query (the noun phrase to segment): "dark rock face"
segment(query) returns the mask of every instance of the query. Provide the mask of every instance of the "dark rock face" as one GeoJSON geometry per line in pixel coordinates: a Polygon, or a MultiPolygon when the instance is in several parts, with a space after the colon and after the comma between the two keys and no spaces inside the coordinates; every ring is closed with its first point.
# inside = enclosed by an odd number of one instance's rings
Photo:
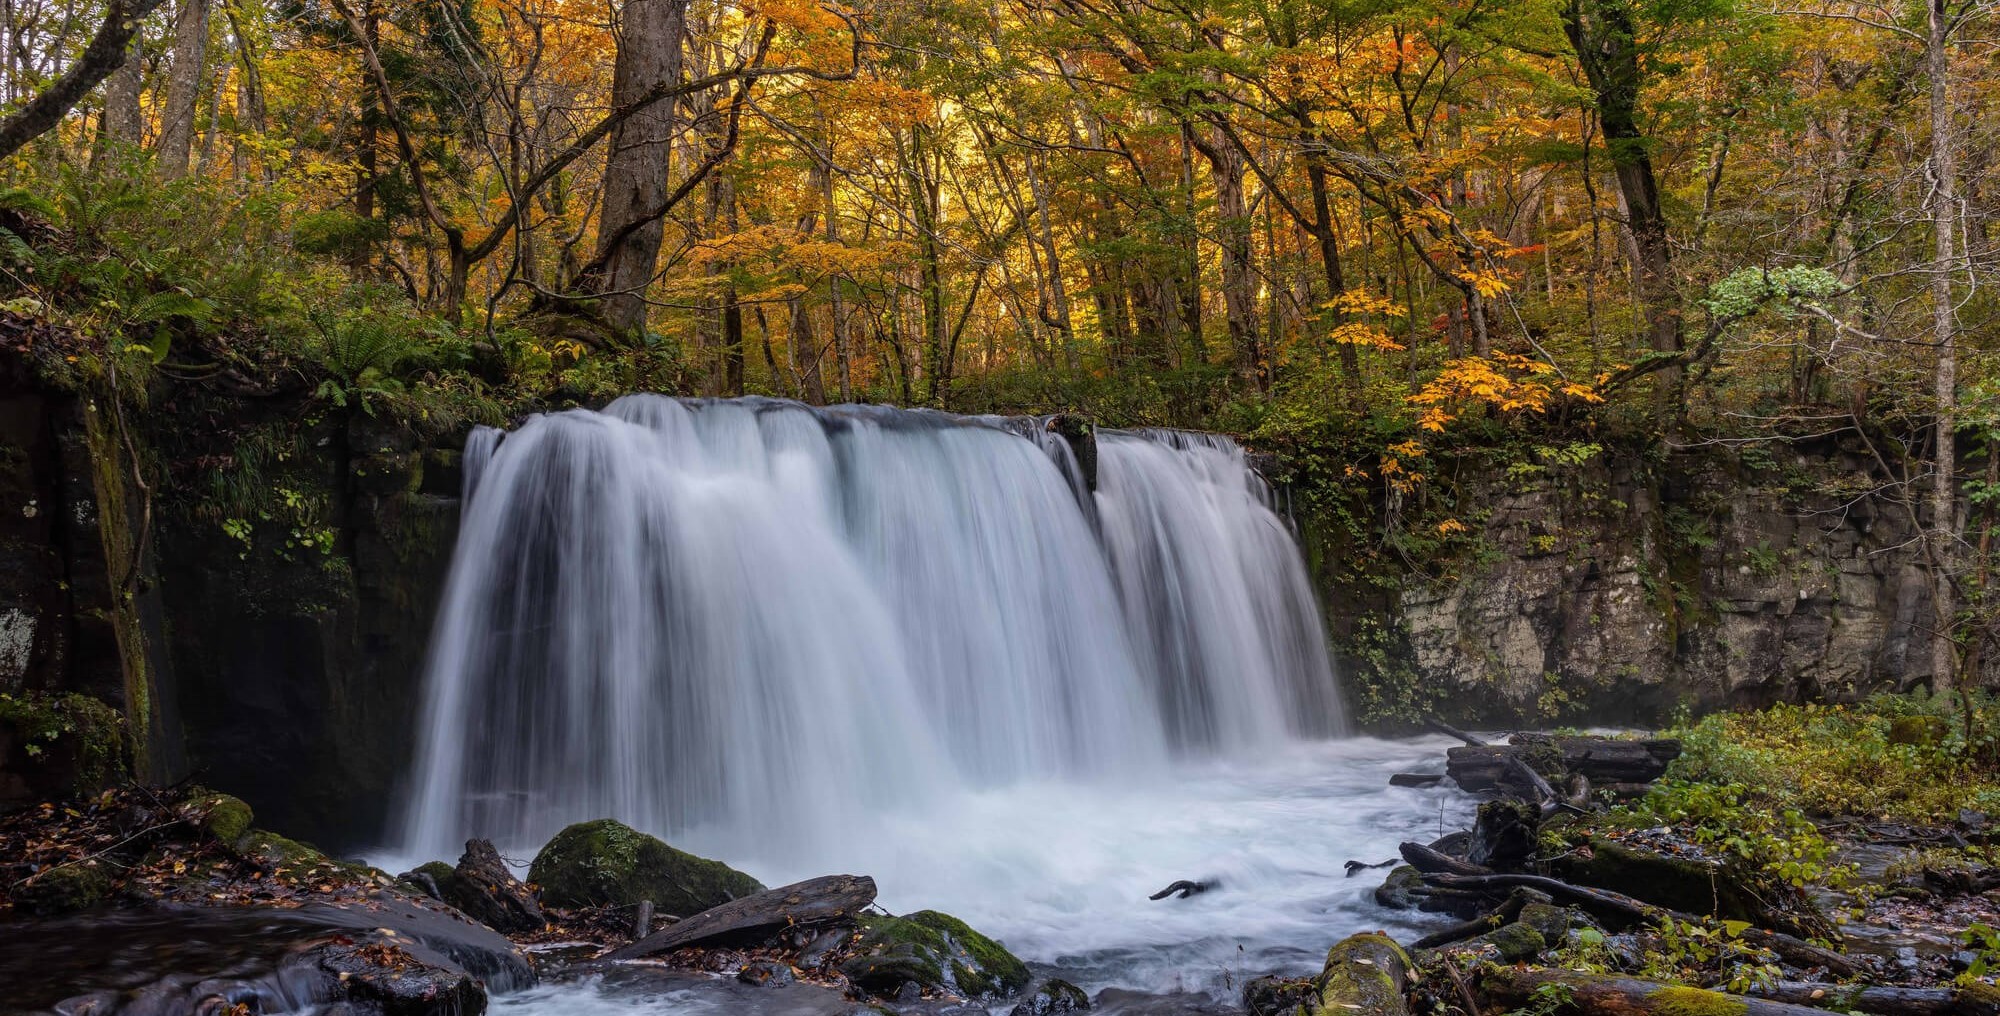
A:
{"type": "MultiPolygon", "coordinates": [[[[64,390],[39,379],[19,332],[42,325],[0,313],[0,687],[0,694],[84,694],[125,714],[136,776],[167,784],[190,772],[252,803],[274,825],[336,846],[378,839],[395,782],[412,753],[423,653],[457,531],[459,438],[428,434],[360,411],[311,409],[306,391],[241,397],[179,388],[157,394],[144,415],[118,414],[110,398],[64,390]],[[135,448],[146,486],[142,491],[131,464],[135,448]]],[[[0,728],[0,808],[54,796],[45,759],[29,766],[15,731],[0,728]]],[[[37,334],[35,348],[82,338],[37,334]]]]}
{"type": "Polygon", "coordinates": [[[653,902],[660,913],[685,917],[765,889],[760,882],[721,863],[682,852],[659,840],[608,818],[569,826],[556,835],[535,858],[530,869],[530,881],[541,887],[543,903],[558,907],[631,906],[647,899],[653,902]]]}

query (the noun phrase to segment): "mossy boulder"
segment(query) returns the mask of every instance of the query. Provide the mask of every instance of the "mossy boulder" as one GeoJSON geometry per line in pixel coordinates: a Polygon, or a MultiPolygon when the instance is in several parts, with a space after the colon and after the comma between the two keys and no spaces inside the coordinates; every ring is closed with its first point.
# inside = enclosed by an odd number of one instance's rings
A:
{"type": "Polygon", "coordinates": [[[1927,747],[1936,746],[1950,735],[1950,726],[1943,717],[1924,715],[1894,717],[1890,722],[1887,737],[1888,744],[1927,747]]]}
{"type": "Polygon", "coordinates": [[[571,825],[560,832],[534,857],[528,879],[539,887],[542,903],[557,907],[631,906],[650,899],[661,913],[686,917],[766,888],[755,879],[720,862],[689,854],[609,818],[571,825]]]}
{"type": "Polygon", "coordinates": [[[248,804],[230,795],[205,793],[194,796],[184,807],[184,813],[206,834],[225,845],[233,845],[251,831],[254,821],[254,813],[248,804]]]}
{"type": "Polygon", "coordinates": [[[105,901],[111,893],[112,883],[108,875],[93,862],[48,867],[12,889],[8,896],[20,910],[39,916],[54,916],[88,909],[105,901]]]}
{"type": "Polygon", "coordinates": [[[122,782],[130,773],[130,755],[124,718],[115,708],[87,695],[19,692],[0,695],[0,813],[37,802],[89,796],[122,782]]]}
{"type": "Polygon", "coordinates": [[[934,911],[922,911],[902,917],[864,915],[859,922],[859,935],[852,957],[839,968],[853,984],[877,996],[892,997],[909,984],[971,998],[1011,995],[1027,987],[1031,976],[1025,964],[1001,945],[951,916],[934,911]]]}

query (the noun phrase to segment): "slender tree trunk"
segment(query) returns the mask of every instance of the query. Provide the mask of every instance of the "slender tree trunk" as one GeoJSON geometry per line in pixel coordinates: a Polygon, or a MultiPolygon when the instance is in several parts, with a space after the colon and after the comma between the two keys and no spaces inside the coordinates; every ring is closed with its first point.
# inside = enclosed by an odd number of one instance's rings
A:
{"type": "MultiPolygon", "coordinates": [[[[1654,353],[1678,353],[1682,345],[1682,318],[1671,263],[1671,248],[1657,181],[1642,130],[1639,104],[1643,85],[1635,33],[1635,21],[1628,0],[1569,0],[1563,12],[1565,32],[1596,95],[1595,104],[1605,148],[1611,160],[1630,231],[1635,287],[1645,315],[1648,344],[1654,353]]],[[[1659,411],[1664,415],[1676,410],[1680,373],[1678,366],[1659,372],[1659,411]]]]}
{"type": "Polygon", "coordinates": [[[247,36],[247,28],[231,10],[232,33],[235,37],[238,57],[236,122],[237,137],[233,150],[234,174],[238,180],[247,179],[250,172],[251,149],[244,139],[263,135],[266,129],[266,112],[261,72],[252,40],[247,36]]]}
{"type": "Polygon", "coordinates": [[[143,115],[141,107],[144,59],[142,34],[134,33],[124,61],[106,80],[101,138],[108,145],[135,147],[142,143],[143,115]]]}
{"type": "Polygon", "coordinates": [[[1956,515],[1956,325],[1953,278],[1958,266],[1956,248],[1958,155],[1951,103],[1950,72],[1951,14],[1948,0],[1927,0],[1928,18],[1927,61],[1931,137],[1930,166],[1931,206],[1935,253],[1932,281],[1935,415],[1935,459],[1931,497],[1933,599],[1936,630],[1932,640],[1932,682],[1939,689],[1952,687],[1956,681],[1954,578],[1958,561],[1956,515]]]}
{"type": "MultiPolygon", "coordinates": [[[[605,167],[599,234],[609,241],[597,251],[604,267],[588,288],[602,297],[599,310],[608,327],[629,337],[643,332],[647,321],[644,293],[655,272],[665,230],[657,217],[625,233],[626,227],[654,213],[668,195],[674,104],[664,100],[622,121],[611,133],[605,167]]],[[[627,0],[623,7],[613,79],[612,104],[631,103],[662,82],[678,79],[682,68],[681,40],[686,28],[687,0],[627,0]]]]}
{"type": "Polygon", "coordinates": [[[1263,388],[1269,383],[1262,366],[1255,297],[1256,282],[1252,262],[1252,227],[1243,184],[1244,163],[1234,145],[1215,128],[1215,136],[1202,148],[1210,164],[1212,186],[1216,196],[1222,254],[1222,286],[1231,351],[1238,377],[1248,384],[1263,388]]]}
{"type": "MultiPolygon", "coordinates": [[[[1316,221],[1313,226],[1313,233],[1319,245],[1329,302],[1338,301],[1346,291],[1340,251],[1333,218],[1328,173],[1324,167],[1315,162],[1308,167],[1308,178],[1311,189],[1316,221]]],[[[1360,375],[1357,351],[1352,343],[1340,342],[1338,352],[1343,375],[1352,393],[1358,397],[1360,390],[1360,375]]],[[[1328,310],[1329,329],[1337,329],[1345,316],[1337,305],[1328,310]]]]}
{"type": "MultiPolygon", "coordinates": [[[[382,106],[378,88],[370,79],[370,73],[364,66],[360,86],[363,97],[358,125],[354,213],[357,219],[366,222],[374,218],[378,168],[377,155],[379,125],[382,118],[382,106]]],[[[379,14],[375,0],[363,0],[359,14],[366,45],[370,51],[379,52],[379,14]]],[[[351,255],[351,267],[358,272],[366,270],[370,260],[369,244],[357,243],[351,255]]]]}
{"type": "Polygon", "coordinates": [[[197,111],[206,77],[208,34],[208,0],[181,0],[175,23],[175,32],[158,148],[159,168],[162,177],[172,180],[185,176],[189,167],[197,111]]]}
{"type": "MultiPolygon", "coordinates": [[[[810,404],[825,404],[826,395],[821,366],[821,347],[814,332],[810,306],[803,292],[789,301],[788,345],[794,370],[798,373],[803,396],[810,404]]],[[[796,231],[802,241],[814,235],[830,183],[831,168],[826,159],[816,154],[806,184],[816,201],[798,219],[796,231]]],[[[837,293],[839,285],[838,275],[830,273],[829,289],[837,293]]],[[[830,215],[832,210],[828,204],[823,211],[830,215]]]]}

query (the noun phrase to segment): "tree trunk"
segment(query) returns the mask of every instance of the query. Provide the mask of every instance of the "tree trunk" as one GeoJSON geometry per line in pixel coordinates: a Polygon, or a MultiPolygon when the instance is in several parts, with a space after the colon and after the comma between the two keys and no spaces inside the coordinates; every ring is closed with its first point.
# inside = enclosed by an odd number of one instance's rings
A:
{"type": "MultiPolygon", "coordinates": [[[[1337,235],[1334,228],[1328,174],[1324,166],[1314,161],[1308,168],[1315,218],[1312,231],[1320,250],[1323,269],[1328,290],[1328,302],[1338,301],[1346,291],[1337,235]]],[[[1360,377],[1357,351],[1352,343],[1338,342],[1338,352],[1343,376],[1355,397],[1359,397],[1360,377]]],[[[1336,304],[1327,311],[1329,330],[1337,329],[1345,316],[1336,304]]]]}
{"type": "Polygon", "coordinates": [[[1930,177],[1935,253],[1932,281],[1935,414],[1935,457],[1931,495],[1931,554],[1934,630],[1931,642],[1932,683],[1940,691],[1956,684],[1955,609],[1954,583],[1957,557],[1956,496],[1956,330],[1953,275],[1957,267],[1956,242],[1958,161],[1951,105],[1950,74],[1951,13],[1948,0],[1928,0],[1927,68],[1931,136],[1930,177]]]}
{"type": "Polygon", "coordinates": [[[1237,375],[1244,383],[1263,389],[1269,380],[1263,368],[1255,300],[1256,283],[1252,262],[1252,225],[1243,187],[1244,159],[1217,128],[1215,137],[1202,149],[1208,158],[1216,201],[1222,257],[1222,286],[1231,351],[1237,375]]]}
{"type": "Polygon", "coordinates": [[[118,69],[110,74],[105,85],[104,109],[101,124],[101,141],[107,146],[137,147],[142,141],[144,121],[141,103],[143,84],[143,39],[135,33],[128,48],[128,53],[118,69]]]}
{"type": "MultiPolygon", "coordinates": [[[[599,314],[614,331],[630,337],[642,333],[646,324],[644,293],[655,272],[664,229],[658,217],[627,231],[632,224],[653,215],[668,196],[674,103],[664,100],[621,121],[611,134],[605,168],[599,234],[606,239],[597,252],[603,268],[586,286],[601,297],[599,314]]],[[[613,79],[612,104],[616,106],[634,102],[662,82],[680,77],[687,0],[628,0],[623,7],[613,79]]]]}
{"type": "Polygon", "coordinates": [[[197,111],[206,75],[208,35],[208,0],[181,0],[175,23],[175,32],[158,148],[159,170],[163,178],[173,180],[186,175],[189,165],[197,111]]]}
{"type": "MultiPolygon", "coordinates": [[[[1636,289],[1645,315],[1648,344],[1656,354],[1678,354],[1682,345],[1682,319],[1670,261],[1671,249],[1657,181],[1648,150],[1648,141],[1640,130],[1641,75],[1633,14],[1626,0],[1569,0],[1563,11],[1564,30],[1595,93],[1595,106],[1606,150],[1612,162],[1630,233],[1636,289]]],[[[1676,365],[1659,373],[1659,409],[1663,415],[1677,404],[1680,370],[1676,365]]]]}
{"type": "Polygon", "coordinates": [[[142,19],[160,4],[160,0],[113,0],[107,5],[104,20],[83,53],[53,82],[22,107],[0,120],[0,160],[10,156],[30,141],[51,129],[80,101],[107,77],[126,63],[142,19]]]}

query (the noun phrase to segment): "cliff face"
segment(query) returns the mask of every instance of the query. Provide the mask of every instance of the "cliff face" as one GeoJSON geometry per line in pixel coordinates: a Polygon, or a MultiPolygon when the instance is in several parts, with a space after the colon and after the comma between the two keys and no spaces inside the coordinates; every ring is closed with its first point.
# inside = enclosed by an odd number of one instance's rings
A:
{"type": "Polygon", "coordinates": [[[0,711],[0,810],[60,793],[77,775],[61,733],[60,695],[83,694],[124,712],[137,774],[159,782],[188,776],[243,797],[276,826],[331,846],[359,844],[375,837],[411,754],[424,648],[457,529],[457,441],[421,439],[406,426],[359,411],[307,416],[286,400],[172,400],[118,420],[104,399],[55,389],[0,361],[0,690],[14,705],[0,711]],[[253,469],[214,468],[214,456],[242,454],[240,425],[252,420],[261,433],[286,433],[290,442],[253,469]],[[236,519],[207,486],[217,475],[251,476],[236,519]]]}
{"type": "Polygon", "coordinates": [[[1476,553],[1441,581],[1405,583],[1388,608],[1407,640],[1407,665],[1444,709],[1467,721],[1500,723],[1570,718],[1618,722],[1655,722],[1682,704],[1700,710],[1824,698],[1850,698],[1929,681],[1929,580],[1908,509],[1876,493],[1854,449],[1825,448],[1749,467],[1727,449],[1677,457],[1663,466],[1626,461],[1592,467],[1559,483],[1486,477],[1473,481],[1469,503],[1489,506],[1476,553]]]}

